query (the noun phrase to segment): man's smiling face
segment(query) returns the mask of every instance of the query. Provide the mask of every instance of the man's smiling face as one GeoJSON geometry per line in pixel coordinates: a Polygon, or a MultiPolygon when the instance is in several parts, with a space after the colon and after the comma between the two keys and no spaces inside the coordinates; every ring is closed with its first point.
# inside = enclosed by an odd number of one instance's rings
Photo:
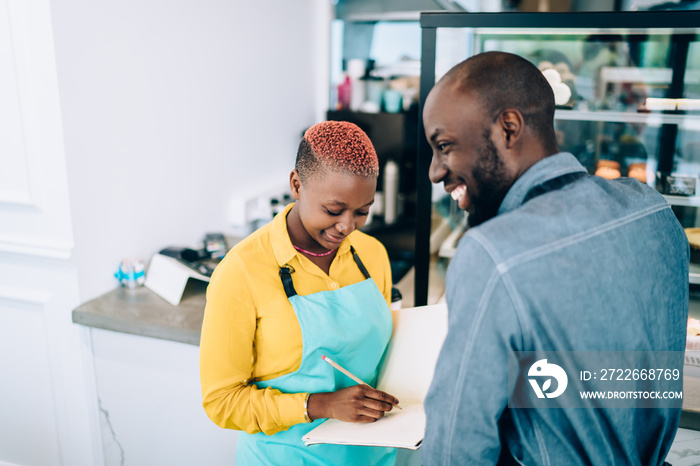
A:
{"type": "Polygon", "coordinates": [[[423,117],[426,136],[433,150],[433,155],[429,172],[430,182],[437,183],[443,182],[445,189],[458,204],[459,208],[469,212],[469,226],[476,226],[495,216],[502,201],[515,180],[509,173],[502,157],[492,139],[492,130],[495,124],[494,116],[485,114],[479,97],[471,93],[461,90],[454,79],[438,83],[426,100],[423,117]]]}

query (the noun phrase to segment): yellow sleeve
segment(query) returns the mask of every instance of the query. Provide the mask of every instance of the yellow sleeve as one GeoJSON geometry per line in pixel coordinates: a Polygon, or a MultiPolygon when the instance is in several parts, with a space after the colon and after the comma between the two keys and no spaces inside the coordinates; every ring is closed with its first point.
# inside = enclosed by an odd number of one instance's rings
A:
{"type": "Polygon", "coordinates": [[[229,253],[216,270],[207,289],[207,299],[202,328],[200,347],[200,375],[204,410],[210,419],[220,427],[245,431],[249,433],[263,432],[269,435],[287,429],[293,425],[305,422],[303,404],[306,393],[286,394],[272,388],[260,389],[246,382],[252,377],[254,365],[254,346],[257,316],[255,300],[250,278],[243,262],[235,253],[229,253]]]}
{"type": "Polygon", "coordinates": [[[390,263],[386,249],[385,249],[382,244],[381,249],[382,251],[381,256],[383,260],[385,273],[383,275],[383,286],[379,286],[382,293],[387,301],[387,302],[391,307],[392,291],[392,286],[393,288],[392,279],[391,268],[390,263]]]}

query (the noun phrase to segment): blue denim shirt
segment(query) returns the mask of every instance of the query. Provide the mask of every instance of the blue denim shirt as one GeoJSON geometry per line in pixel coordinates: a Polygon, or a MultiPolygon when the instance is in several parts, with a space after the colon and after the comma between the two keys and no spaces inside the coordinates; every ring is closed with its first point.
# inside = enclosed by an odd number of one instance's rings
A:
{"type": "Polygon", "coordinates": [[[689,248],[686,235],[662,195],[633,179],[608,180],[586,176],[558,189],[523,202],[530,188],[564,174],[586,171],[574,157],[564,152],[542,159],[523,174],[509,190],[496,217],[466,232],[447,271],[446,296],[449,313],[449,329],[426,402],[427,428],[421,459],[425,465],[470,465],[518,462],[533,465],[617,465],[662,464],[679,424],[680,409],[586,408],[532,409],[508,409],[508,353],[514,351],[678,351],[681,368],[687,322],[689,248]]]}

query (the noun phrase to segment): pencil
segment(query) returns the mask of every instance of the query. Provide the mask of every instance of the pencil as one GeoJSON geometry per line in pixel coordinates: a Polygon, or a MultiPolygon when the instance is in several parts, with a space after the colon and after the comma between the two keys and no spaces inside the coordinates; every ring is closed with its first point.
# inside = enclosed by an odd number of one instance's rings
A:
{"type": "MultiPolygon", "coordinates": [[[[322,355],[322,359],[333,367],[352,379],[359,384],[364,385],[371,386],[365,382],[332,360],[324,355],[322,355]]],[[[402,409],[398,404],[392,405],[401,410],[402,409]]]]}

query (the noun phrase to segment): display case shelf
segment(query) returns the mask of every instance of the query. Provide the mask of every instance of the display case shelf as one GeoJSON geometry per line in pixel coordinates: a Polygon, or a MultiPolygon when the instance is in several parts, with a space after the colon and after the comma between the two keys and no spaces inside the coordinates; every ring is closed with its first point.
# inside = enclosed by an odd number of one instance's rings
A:
{"type": "Polygon", "coordinates": [[[640,113],[598,110],[596,111],[585,110],[568,110],[558,109],[555,113],[555,120],[582,121],[611,122],[628,123],[640,123],[652,126],[659,126],[664,124],[681,125],[685,129],[696,131],[700,131],[700,115],[694,114],[673,114],[651,113],[640,113]]]}
{"type": "Polygon", "coordinates": [[[690,284],[700,284],[700,265],[697,265],[693,263],[690,263],[689,268],[689,280],[690,284]]]}
{"type": "Polygon", "coordinates": [[[696,207],[700,207],[700,196],[690,196],[692,197],[678,196],[664,195],[664,197],[669,204],[669,205],[678,206],[696,207]]]}

